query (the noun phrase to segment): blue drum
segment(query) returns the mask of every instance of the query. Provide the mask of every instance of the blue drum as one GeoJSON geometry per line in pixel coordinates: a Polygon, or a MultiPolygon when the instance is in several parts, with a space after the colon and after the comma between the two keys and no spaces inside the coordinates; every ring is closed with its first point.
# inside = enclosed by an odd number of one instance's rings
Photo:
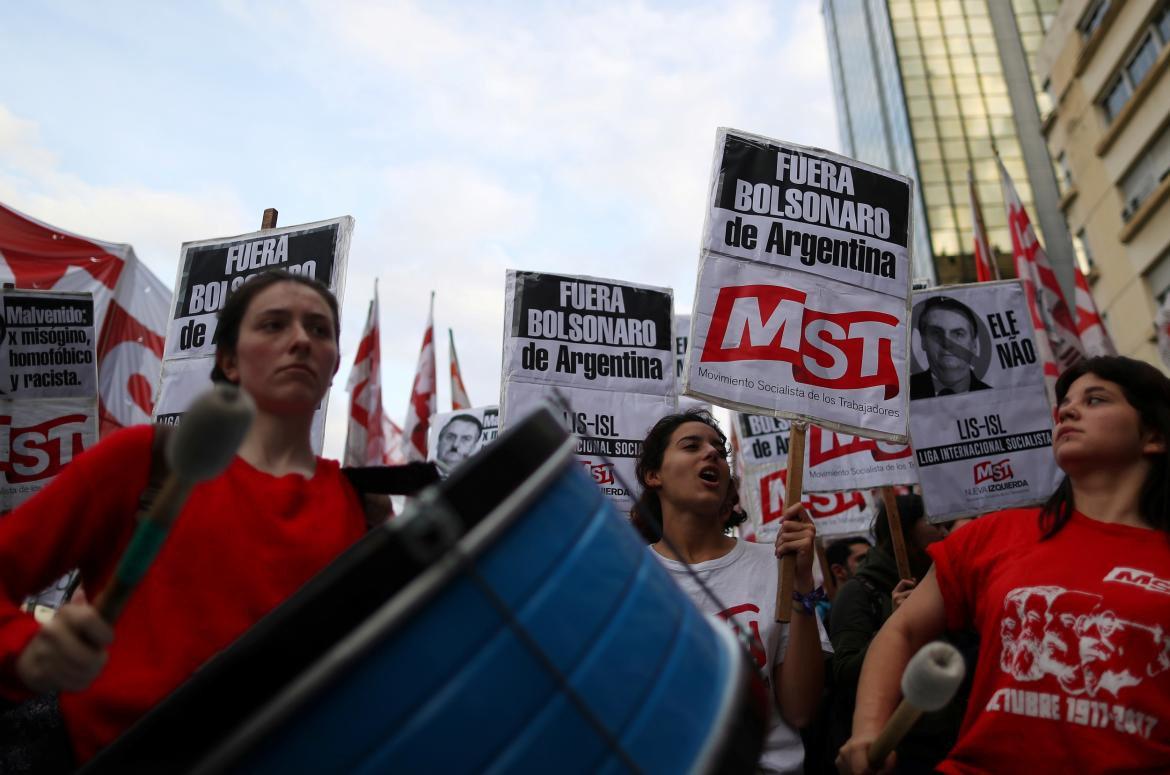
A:
{"type": "Polygon", "coordinates": [[[257,680],[269,686],[278,678],[266,664],[302,636],[320,639],[331,624],[327,606],[316,605],[317,622],[296,615],[314,603],[302,595],[335,600],[356,582],[333,567],[262,623],[235,645],[92,764],[112,770],[134,768],[139,754],[171,756],[166,768],[204,772],[420,772],[463,773],[624,772],[667,773],[753,771],[762,745],[768,710],[766,693],[749,658],[729,630],[698,612],[574,460],[574,444],[549,412],[539,412],[511,429],[372,538],[378,549],[353,552],[338,561],[393,576],[399,588],[363,613],[346,612],[330,646],[317,646],[280,670],[282,686],[242,701],[237,690],[257,680]],[[174,744],[189,749],[178,762],[166,737],[187,734],[206,719],[185,718],[184,703],[209,707],[217,699],[232,718],[220,720],[214,737],[174,744]],[[220,683],[218,688],[196,686],[202,680],[220,683]]]}

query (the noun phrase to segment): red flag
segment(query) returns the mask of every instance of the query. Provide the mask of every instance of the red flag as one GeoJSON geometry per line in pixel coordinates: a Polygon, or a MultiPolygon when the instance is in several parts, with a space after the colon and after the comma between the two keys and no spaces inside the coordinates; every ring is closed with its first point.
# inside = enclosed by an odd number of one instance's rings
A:
{"type": "Polygon", "coordinates": [[[1075,270],[1076,282],[1076,297],[1077,330],[1087,356],[1117,355],[1117,351],[1099,313],[1085,276],[1078,266],[1075,270]]]}
{"type": "Polygon", "coordinates": [[[375,284],[374,297],[370,304],[367,319],[350,374],[347,387],[351,394],[347,435],[343,463],[347,466],[366,466],[385,464],[386,450],[383,428],[384,419],[380,378],[380,333],[377,288],[375,284]]]}
{"type": "Polygon", "coordinates": [[[404,437],[402,429],[384,413],[383,418],[383,434],[385,441],[385,448],[384,465],[401,465],[408,462],[404,446],[404,437]]]}
{"type": "Polygon", "coordinates": [[[425,461],[427,457],[429,422],[436,409],[436,379],[433,334],[433,303],[434,295],[432,291],[430,309],[403,429],[405,453],[409,461],[425,461]]]}
{"type": "Polygon", "coordinates": [[[472,406],[462,379],[455,348],[452,329],[448,329],[449,337],[449,351],[450,369],[452,410],[470,409],[472,406]]]}
{"type": "Polygon", "coordinates": [[[977,196],[972,172],[969,169],[967,174],[970,204],[972,215],[974,250],[977,282],[985,282],[1000,279],[998,267],[988,241],[981,209],[977,196]]]}
{"type": "Polygon", "coordinates": [[[1051,395],[1056,379],[1063,370],[1084,358],[1084,350],[1066,300],[1044,250],[1037,239],[1029,218],[1003,163],[999,160],[1008,224],[1012,240],[1014,265],[1017,275],[1023,283],[1049,388],[1051,395]]]}

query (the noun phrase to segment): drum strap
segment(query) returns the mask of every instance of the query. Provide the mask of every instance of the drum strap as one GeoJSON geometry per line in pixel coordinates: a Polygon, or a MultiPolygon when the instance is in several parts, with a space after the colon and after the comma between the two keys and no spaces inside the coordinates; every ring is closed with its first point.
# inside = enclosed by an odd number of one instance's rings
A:
{"type": "MultiPolygon", "coordinates": [[[[439,472],[433,462],[416,462],[398,466],[342,467],[342,472],[353,488],[365,510],[367,527],[372,528],[382,523],[391,512],[388,495],[413,495],[425,487],[440,480],[439,472]]],[[[167,444],[175,429],[175,425],[156,423],[151,448],[151,460],[148,482],[139,499],[137,518],[140,522],[145,517],[171,470],[166,457],[167,444]]]]}

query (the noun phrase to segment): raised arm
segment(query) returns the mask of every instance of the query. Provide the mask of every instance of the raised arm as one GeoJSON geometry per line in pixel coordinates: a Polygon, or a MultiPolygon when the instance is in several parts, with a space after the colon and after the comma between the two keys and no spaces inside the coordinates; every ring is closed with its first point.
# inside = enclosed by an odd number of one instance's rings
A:
{"type": "MultiPolygon", "coordinates": [[[[773,685],[780,714],[788,725],[797,729],[802,728],[812,721],[820,704],[824,677],[824,661],[816,614],[804,612],[799,604],[794,604],[784,660],[773,670],[773,685]]],[[[785,519],[777,539],[777,556],[794,552],[797,558],[796,567],[795,592],[802,594],[812,593],[814,586],[812,566],[814,554],[815,528],[798,502],[784,511],[785,519]],[[794,519],[799,514],[801,520],[794,519]]]]}

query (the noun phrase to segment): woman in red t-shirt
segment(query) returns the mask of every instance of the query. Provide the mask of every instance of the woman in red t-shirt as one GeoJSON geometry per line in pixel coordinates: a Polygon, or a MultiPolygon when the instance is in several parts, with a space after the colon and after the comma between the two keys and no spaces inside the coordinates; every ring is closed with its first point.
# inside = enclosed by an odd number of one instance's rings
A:
{"type": "MultiPolygon", "coordinates": [[[[339,366],[337,299],[320,283],[282,271],[256,274],[230,297],[219,316],[214,378],[239,384],[257,405],[255,418],[230,466],[220,476],[194,487],[159,553],[112,628],[83,600],[66,604],[43,626],[16,605],[74,566],[79,568],[85,587],[94,592],[104,588],[134,529],[139,497],[150,478],[153,425],[120,430],[80,456],[43,490],[0,520],[0,704],[57,692],[65,734],[60,741],[46,746],[50,759],[86,761],[208,660],[364,534],[365,511],[335,462],[316,458],[310,441],[313,417],[339,366]]],[[[0,769],[5,769],[8,754],[0,749],[0,769]]],[[[34,772],[54,766],[33,763],[34,772]]]]}
{"type": "MultiPolygon", "coordinates": [[[[971,696],[956,745],[938,768],[943,773],[1068,772],[1170,772],[1170,525],[1170,380],[1149,364],[1123,357],[1100,357],[1071,367],[1058,379],[1054,455],[1066,477],[1043,508],[999,512],[976,520],[929,549],[936,565],[872,641],[860,680],[851,739],[842,747],[837,763],[842,772],[866,773],[866,751],[899,701],[899,680],[911,654],[944,631],[972,625],[980,634],[980,650],[971,696]]],[[[896,763],[892,754],[882,771],[891,771],[896,763]]]]}

